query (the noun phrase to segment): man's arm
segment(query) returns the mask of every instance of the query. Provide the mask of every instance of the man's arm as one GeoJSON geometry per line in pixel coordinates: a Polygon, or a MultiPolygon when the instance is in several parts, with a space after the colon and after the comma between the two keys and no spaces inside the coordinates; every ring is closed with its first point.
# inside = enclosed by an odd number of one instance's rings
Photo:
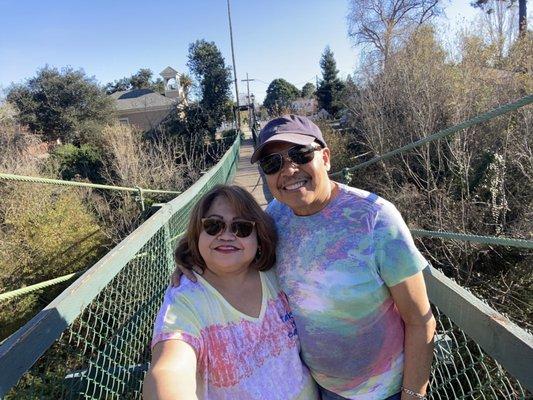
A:
{"type": "Polygon", "coordinates": [[[152,350],[152,363],[150,369],[147,374],[143,386],[143,398],[147,400],[197,400],[196,391],[196,374],[197,364],[195,351],[190,345],[183,341],[179,340],[168,340],[157,343],[152,350]]]}
{"type": "MultiPolygon", "coordinates": [[[[420,394],[425,394],[427,389],[433,353],[433,340],[436,324],[430,307],[422,271],[419,272],[400,283],[389,288],[391,294],[405,325],[404,354],[405,359],[404,364],[403,387],[420,394]]],[[[417,398],[402,391],[402,400],[409,400],[417,398]]]]}

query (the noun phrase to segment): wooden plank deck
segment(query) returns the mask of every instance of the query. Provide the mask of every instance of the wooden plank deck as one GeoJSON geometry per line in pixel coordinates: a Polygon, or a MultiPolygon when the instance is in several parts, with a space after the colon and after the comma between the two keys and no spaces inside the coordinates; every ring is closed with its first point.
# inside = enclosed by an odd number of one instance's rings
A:
{"type": "Polygon", "coordinates": [[[263,185],[263,182],[257,166],[250,163],[252,152],[253,154],[253,142],[251,138],[246,138],[241,144],[239,158],[239,162],[236,174],[233,183],[242,187],[251,193],[262,208],[264,209],[272,197],[266,185],[263,185]]]}

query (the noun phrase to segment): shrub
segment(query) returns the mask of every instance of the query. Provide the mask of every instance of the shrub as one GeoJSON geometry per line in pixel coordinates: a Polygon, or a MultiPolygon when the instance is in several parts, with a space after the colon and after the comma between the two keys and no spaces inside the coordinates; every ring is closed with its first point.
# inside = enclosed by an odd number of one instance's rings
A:
{"type": "Polygon", "coordinates": [[[67,144],[60,146],[53,150],[52,155],[58,166],[60,178],[66,180],[70,180],[77,178],[87,179],[91,182],[96,183],[104,182],[101,175],[102,163],[100,150],[92,145],[84,144],[79,147],[72,144],[67,144]]]}
{"type": "MultiPolygon", "coordinates": [[[[0,207],[0,214],[3,218],[0,230],[0,291],[5,292],[88,268],[99,259],[105,250],[106,241],[96,221],[83,202],[80,191],[72,188],[60,188],[25,183],[23,184],[11,184],[0,189],[3,201],[0,207]]],[[[35,293],[11,301],[1,307],[3,311],[0,316],[0,336],[3,338],[40,309],[39,295],[35,293]]],[[[57,290],[53,288],[44,290],[47,292],[57,290]]]]}

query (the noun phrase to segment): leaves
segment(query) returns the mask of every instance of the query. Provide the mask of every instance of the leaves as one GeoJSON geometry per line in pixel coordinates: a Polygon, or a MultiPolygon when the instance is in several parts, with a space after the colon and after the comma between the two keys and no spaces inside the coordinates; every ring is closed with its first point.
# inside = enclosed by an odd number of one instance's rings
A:
{"type": "Polygon", "coordinates": [[[112,100],[108,98],[92,78],[88,78],[82,70],[74,70],[70,68],[59,69],[46,66],[37,72],[36,76],[28,80],[25,84],[15,85],[10,88],[7,95],[7,100],[17,108],[19,122],[26,125],[35,133],[44,135],[47,140],[60,140],[64,143],[80,144],[92,141],[101,126],[110,120],[113,114],[112,100]]]}
{"type": "Polygon", "coordinates": [[[198,81],[200,99],[199,104],[207,118],[207,128],[210,134],[213,139],[216,130],[224,120],[227,105],[230,98],[231,73],[229,67],[226,66],[221,53],[214,42],[208,42],[204,40],[198,40],[189,46],[188,65],[193,75],[198,81]]]}
{"type": "Polygon", "coordinates": [[[322,70],[322,79],[317,89],[316,94],[320,108],[324,109],[330,114],[334,116],[338,113],[341,107],[339,103],[341,93],[345,85],[338,78],[338,72],[334,55],[329,46],[327,46],[320,60],[320,66],[322,70]]]}
{"type": "Polygon", "coordinates": [[[273,80],[269,85],[266,92],[267,93],[263,104],[271,115],[280,114],[286,109],[290,107],[290,103],[300,96],[300,91],[295,86],[284,79],[279,78],[273,80]]]}

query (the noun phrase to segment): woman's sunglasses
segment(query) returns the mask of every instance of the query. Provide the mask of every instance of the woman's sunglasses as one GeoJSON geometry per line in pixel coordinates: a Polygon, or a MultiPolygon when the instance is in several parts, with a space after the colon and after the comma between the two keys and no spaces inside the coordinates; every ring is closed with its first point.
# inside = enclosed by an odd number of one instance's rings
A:
{"type": "MultiPolygon", "coordinates": [[[[235,220],[230,223],[230,232],[240,238],[244,238],[250,236],[252,233],[255,225],[255,221],[241,220],[235,220]]],[[[224,220],[217,218],[202,218],[202,225],[203,229],[207,234],[211,236],[215,236],[226,230],[227,226],[226,222],[224,220]]]]}
{"type": "Polygon", "coordinates": [[[313,160],[315,151],[316,151],[322,148],[317,145],[312,143],[308,145],[299,145],[292,147],[285,151],[268,155],[259,160],[259,164],[264,173],[267,175],[275,174],[281,170],[283,165],[283,161],[285,157],[293,163],[299,165],[306,164],[313,160]]]}

